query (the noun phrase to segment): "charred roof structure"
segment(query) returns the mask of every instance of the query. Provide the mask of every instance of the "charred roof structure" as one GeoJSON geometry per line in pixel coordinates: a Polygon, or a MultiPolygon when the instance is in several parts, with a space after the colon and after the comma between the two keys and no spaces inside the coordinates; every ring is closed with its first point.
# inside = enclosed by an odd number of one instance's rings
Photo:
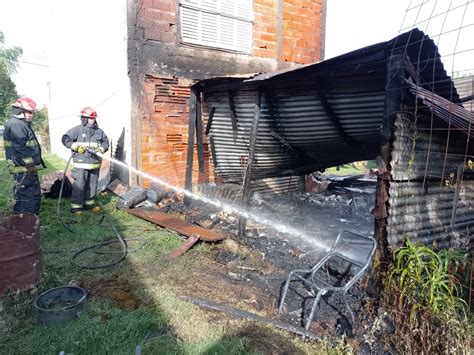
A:
{"type": "Polygon", "coordinates": [[[251,191],[270,189],[275,192],[298,188],[299,176],[333,166],[356,161],[377,159],[379,163],[377,192],[374,213],[377,224],[376,233],[380,233],[392,246],[400,245],[406,237],[429,244],[435,243],[442,246],[469,241],[470,229],[474,221],[474,210],[471,202],[474,195],[474,181],[471,175],[474,146],[469,142],[472,135],[473,112],[464,109],[453,82],[444,69],[435,43],[420,30],[414,29],[389,41],[367,47],[324,61],[295,69],[243,77],[223,77],[201,80],[193,86],[190,113],[190,135],[186,182],[186,188],[191,189],[193,132],[196,131],[199,167],[203,167],[202,148],[202,133],[207,134],[216,173],[224,182],[242,184],[244,204],[248,201],[251,191]]]}

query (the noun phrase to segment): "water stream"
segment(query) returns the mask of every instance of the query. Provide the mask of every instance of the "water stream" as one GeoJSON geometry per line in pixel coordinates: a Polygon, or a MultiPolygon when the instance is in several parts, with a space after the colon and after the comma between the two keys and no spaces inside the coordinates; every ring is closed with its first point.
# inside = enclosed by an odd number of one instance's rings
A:
{"type": "Polygon", "coordinates": [[[298,239],[306,245],[319,249],[322,251],[327,251],[329,247],[306,232],[292,226],[282,223],[275,219],[260,215],[227,203],[196,194],[179,187],[172,185],[165,181],[135,168],[113,158],[101,155],[103,158],[123,167],[141,176],[159,184],[166,188],[174,191],[177,193],[181,193],[190,198],[206,203],[226,212],[236,214],[257,223],[271,228],[279,232],[287,234],[298,239]]]}

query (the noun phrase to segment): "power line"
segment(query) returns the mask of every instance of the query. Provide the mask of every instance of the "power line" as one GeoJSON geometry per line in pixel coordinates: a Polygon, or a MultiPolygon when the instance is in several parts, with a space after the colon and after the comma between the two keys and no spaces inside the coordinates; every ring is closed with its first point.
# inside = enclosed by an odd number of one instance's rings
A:
{"type": "Polygon", "coordinates": [[[18,60],[18,62],[27,64],[34,65],[38,66],[45,67],[49,68],[51,66],[39,63],[31,62],[22,60],[18,60]]]}

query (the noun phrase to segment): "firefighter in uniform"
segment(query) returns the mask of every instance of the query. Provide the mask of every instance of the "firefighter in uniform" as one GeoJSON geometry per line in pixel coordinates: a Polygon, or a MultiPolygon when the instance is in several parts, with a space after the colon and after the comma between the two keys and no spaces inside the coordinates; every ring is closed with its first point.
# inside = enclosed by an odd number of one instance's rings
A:
{"type": "Polygon", "coordinates": [[[46,168],[41,155],[41,149],[36,136],[31,126],[33,112],[36,107],[36,102],[28,97],[21,97],[12,104],[12,114],[10,119],[5,123],[3,136],[4,140],[5,155],[7,162],[7,166],[14,179],[14,185],[13,190],[15,201],[13,208],[13,213],[30,213],[38,215],[40,210],[41,198],[41,189],[38,174],[38,170],[46,168]]]}
{"type": "Polygon", "coordinates": [[[87,107],[81,110],[81,124],[71,129],[62,136],[62,144],[74,152],[72,176],[74,180],[71,197],[71,212],[75,215],[81,215],[83,210],[90,210],[97,213],[101,211],[100,206],[96,204],[95,200],[97,189],[99,174],[102,158],[95,154],[97,152],[103,154],[109,149],[109,140],[105,133],[99,127],[97,123],[97,113],[92,107],[87,107]]]}

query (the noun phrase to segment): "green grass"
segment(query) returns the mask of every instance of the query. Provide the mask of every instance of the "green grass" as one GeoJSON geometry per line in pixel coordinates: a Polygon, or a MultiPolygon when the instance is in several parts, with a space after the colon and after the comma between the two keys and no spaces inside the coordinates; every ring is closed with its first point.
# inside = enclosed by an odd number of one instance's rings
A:
{"type": "MultiPolygon", "coordinates": [[[[229,318],[222,314],[216,319],[215,315],[190,304],[176,299],[177,294],[193,294],[193,285],[199,284],[200,279],[193,279],[191,271],[206,268],[205,261],[216,246],[204,243],[198,244],[181,257],[171,261],[167,255],[182,244],[182,240],[176,235],[115,208],[116,197],[104,193],[99,198],[110,221],[126,239],[139,238],[129,244],[130,252],[126,259],[116,267],[104,270],[86,270],[75,267],[71,262],[71,256],[80,249],[115,237],[113,230],[106,224],[98,225],[99,217],[92,214],[84,214],[79,223],[73,226],[74,234],[67,231],[58,220],[56,199],[43,199],[40,216],[43,263],[42,280],[34,291],[19,293],[12,292],[0,298],[0,354],[57,354],[61,351],[71,354],[133,354],[139,344],[144,354],[259,354],[284,351],[295,354],[348,353],[344,345],[334,348],[324,344],[304,342],[289,334],[260,324],[229,318]],[[37,324],[34,301],[38,294],[50,288],[76,283],[88,291],[85,314],[78,319],[63,325],[45,327],[37,324]],[[263,335],[256,338],[255,330],[263,335]]],[[[12,177],[7,173],[3,160],[0,164],[0,173],[4,183],[0,195],[0,211],[9,212],[12,205],[12,177]]],[[[117,254],[87,254],[80,258],[80,263],[91,264],[112,260],[117,254]]],[[[51,154],[44,157],[49,169],[40,175],[64,169],[65,162],[51,154]]],[[[70,220],[69,201],[65,200],[61,205],[59,218],[65,221],[70,220]]],[[[117,243],[101,250],[111,253],[120,251],[117,243]]]]}
{"type": "Polygon", "coordinates": [[[364,174],[364,171],[357,168],[350,164],[347,164],[340,166],[339,169],[336,167],[332,167],[325,170],[326,174],[342,176],[351,175],[357,175],[364,174]]]}

